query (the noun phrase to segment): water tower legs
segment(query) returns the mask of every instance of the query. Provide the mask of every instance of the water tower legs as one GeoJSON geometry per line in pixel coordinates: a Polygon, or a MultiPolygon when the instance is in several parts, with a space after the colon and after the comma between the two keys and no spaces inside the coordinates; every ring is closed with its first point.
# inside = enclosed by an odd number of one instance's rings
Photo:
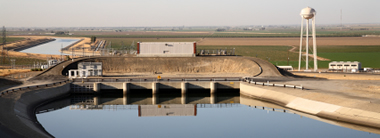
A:
{"type": "Polygon", "coordinates": [[[302,17],[301,20],[301,26],[300,41],[299,56],[298,70],[299,72],[301,68],[301,64],[302,52],[303,38],[303,23],[304,21],[302,17]]]}
{"type": "Polygon", "coordinates": [[[306,65],[306,70],[308,70],[308,61],[309,63],[308,56],[309,58],[308,54],[309,46],[309,41],[308,36],[309,38],[309,31],[308,33],[309,29],[309,19],[307,19],[306,30],[306,63],[305,67],[306,65]]]}
{"type": "Polygon", "coordinates": [[[315,17],[313,17],[312,20],[312,29],[313,33],[312,31],[313,39],[313,49],[314,65],[314,71],[317,71],[318,70],[317,59],[317,50],[316,46],[317,47],[316,43],[316,39],[315,26],[315,17]]]}

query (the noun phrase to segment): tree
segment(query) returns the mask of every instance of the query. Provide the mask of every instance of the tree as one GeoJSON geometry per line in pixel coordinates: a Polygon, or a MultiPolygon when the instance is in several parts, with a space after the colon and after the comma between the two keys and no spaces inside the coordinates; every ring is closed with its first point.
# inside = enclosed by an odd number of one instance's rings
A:
{"type": "Polygon", "coordinates": [[[96,40],[96,37],[95,36],[91,36],[91,41],[93,44],[96,40]]]}

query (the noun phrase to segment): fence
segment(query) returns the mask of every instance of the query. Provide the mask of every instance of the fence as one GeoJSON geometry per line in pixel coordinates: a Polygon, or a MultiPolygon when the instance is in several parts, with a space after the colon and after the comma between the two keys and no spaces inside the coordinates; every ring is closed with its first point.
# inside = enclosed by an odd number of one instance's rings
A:
{"type": "Polygon", "coordinates": [[[303,90],[305,88],[301,85],[299,86],[295,85],[281,84],[270,83],[268,80],[265,84],[265,82],[258,82],[254,81],[250,78],[246,77],[245,79],[244,77],[244,82],[249,82],[247,83],[257,85],[268,86],[279,87],[290,88],[299,89],[303,90]]]}
{"type": "Polygon", "coordinates": [[[9,93],[25,90],[30,90],[43,88],[52,87],[65,83],[70,83],[69,79],[64,81],[53,83],[44,84],[38,85],[28,86],[13,88],[5,90],[1,92],[0,93],[0,97],[9,93]]]}

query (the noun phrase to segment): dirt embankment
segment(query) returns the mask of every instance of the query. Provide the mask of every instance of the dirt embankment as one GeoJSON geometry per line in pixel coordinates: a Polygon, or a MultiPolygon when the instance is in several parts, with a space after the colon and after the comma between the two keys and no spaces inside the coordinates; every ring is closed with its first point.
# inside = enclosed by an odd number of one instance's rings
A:
{"type": "Polygon", "coordinates": [[[274,77],[280,77],[282,76],[274,65],[266,61],[257,58],[249,57],[239,57],[220,56],[216,57],[188,57],[190,58],[183,57],[179,58],[167,57],[154,58],[130,57],[99,57],[79,58],[72,61],[65,61],[53,67],[46,70],[40,74],[28,80],[49,80],[66,79],[65,75],[68,75],[68,70],[78,68],[77,64],[80,62],[102,62],[103,66],[103,74],[115,74],[124,75],[131,73],[152,74],[155,72],[159,73],[172,74],[201,75],[204,74],[217,77],[221,74],[234,73],[242,77],[247,76],[274,77]]]}
{"type": "Polygon", "coordinates": [[[113,58],[101,58],[94,60],[103,63],[103,73],[110,73],[116,72],[131,73],[131,72],[138,73],[151,73],[155,72],[170,73],[186,73],[190,74],[203,73],[243,73],[251,76],[255,76],[261,73],[261,71],[258,64],[246,58],[240,57],[207,57],[185,58],[132,58],[117,57],[113,58]]]}

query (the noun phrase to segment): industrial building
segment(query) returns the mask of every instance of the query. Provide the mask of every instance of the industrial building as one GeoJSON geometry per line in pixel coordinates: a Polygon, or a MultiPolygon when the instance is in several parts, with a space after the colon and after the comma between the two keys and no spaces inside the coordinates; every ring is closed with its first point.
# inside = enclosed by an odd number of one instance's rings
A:
{"type": "Polygon", "coordinates": [[[342,61],[334,61],[329,63],[329,71],[335,71],[352,72],[358,72],[361,68],[361,63],[357,61],[352,62],[350,61],[346,62],[342,61]]]}
{"type": "Polygon", "coordinates": [[[197,114],[197,105],[195,104],[168,104],[164,105],[139,105],[138,108],[138,116],[141,117],[160,116],[196,116],[197,114]]]}
{"type": "Polygon", "coordinates": [[[194,42],[138,42],[137,45],[137,56],[142,57],[195,57],[196,55],[196,43],[194,42]]]}
{"type": "Polygon", "coordinates": [[[69,70],[69,78],[85,78],[89,76],[102,76],[102,63],[100,62],[81,62],[79,63],[78,64],[78,69],[73,69],[69,70]]]}

